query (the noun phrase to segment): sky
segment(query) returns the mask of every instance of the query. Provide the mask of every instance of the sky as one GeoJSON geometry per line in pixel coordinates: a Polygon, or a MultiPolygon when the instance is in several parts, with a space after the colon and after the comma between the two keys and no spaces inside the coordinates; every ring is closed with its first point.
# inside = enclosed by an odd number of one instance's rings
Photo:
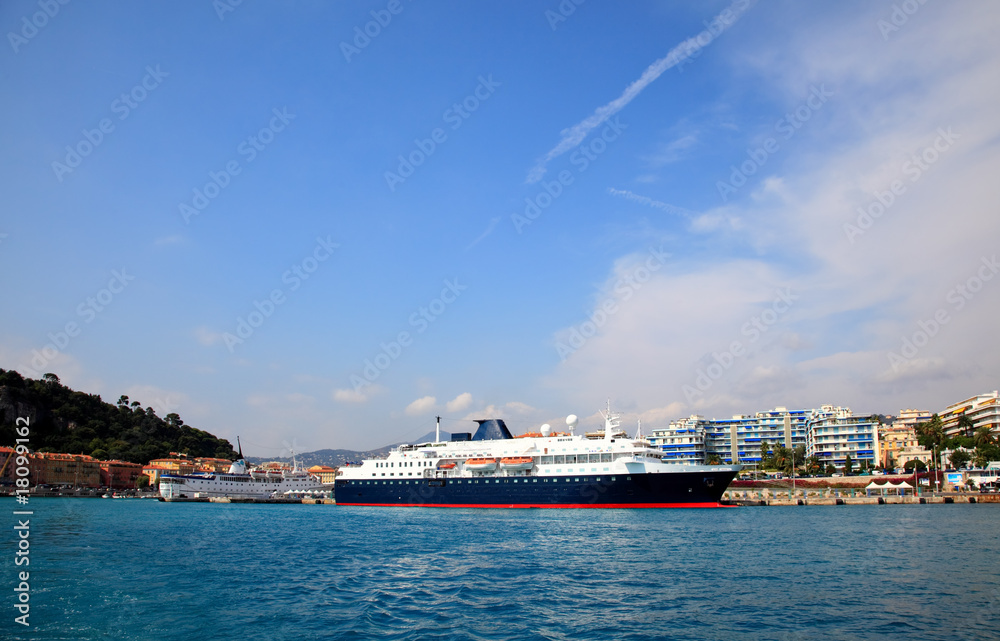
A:
{"type": "Polygon", "coordinates": [[[70,3],[13,1],[0,3],[0,195],[0,366],[33,377],[55,372],[65,384],[113,402],[121,395],[235,442],[257,457],[328,448],[365,449],[418,438],[433,430],[472,431],[474,418],[502,417],[515,434],[579,414],[583,430],[597,428],[609,400],[631,432],[640,420],[644,433],[692,413],[716,419],[778,407],[850,406],[856,413],[932,410],[998,388],[1000,168],[1000,6],[990,2],[581,2],[216,2],[70,3]]]}

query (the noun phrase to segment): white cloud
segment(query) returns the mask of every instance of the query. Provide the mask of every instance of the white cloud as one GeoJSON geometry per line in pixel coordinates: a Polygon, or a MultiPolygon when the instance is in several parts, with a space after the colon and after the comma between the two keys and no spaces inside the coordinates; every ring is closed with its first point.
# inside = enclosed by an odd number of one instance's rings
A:
{"type": "Polygon", "coordinates": [[[215,331],[203,326],[195,328],[194,332],[195,338],[202,346],[212,346],[223,340],[223,333],[215,331]]]}
{"type": "MultiPolygon", "coordinates": [[[[1000,310],[1000,277],[988,266],[1000,235],[1000,182],[993,177],[1000,162],[1000,123],[995,107],[1000,97],[1000,55],[992,44],[1000,19],[1000,7],[988,9],[970,25],[967,14],[948,5],[929,5],[888,43],[882,40],[870,15],[848,16],[821,34],[794,24],[790,45],[779,36],[760,46],[777,53],[741,59],[739,72],[763,75],[762,91],[773,89],[795,106],[811,83],[824,82],[835,91],[816,122],[806,123],[768,168],[771,175],[727,205],[696,218],[689,231],[723,243],[711,261],[688,260],[660,271],[545,379],[546,385],[584,403],[610,394],[640,406],[662,408],[642,414],[661,423],[696,412],[720,417],[778,406],[807,407],[830,403],[852,406],[856,411],[891,411],[914,406],[937,411],[956,399],[996,387],[1000,345],[991,339],[1000,310]],[[898,179],[906,189],[852,244],[843,229],[898,179]],[[763,331],[751,323],[769,308],[777,289],[788,286],[799,299],[763,331]],[[938,144],[933,163],[915,177],[913,157],[938,144]],[[983,275],[980,290],[969,298],[959,295],[956,288],[983,275]],[[729,246],[754,252],[750,258],[730,258],[729,246]],[[700,373],[705,389],[688,399],[684,386],[696,389],[700,373]],[[905,351],[910,355],[894,368],[889,355],[905,351]],[[950,130],[959,137],[946,144],[940,132],[950,130]],[[726,356],[735,342],[743,348],[740,356],[726,356]],[[949,319],[936,327],[930,322],[942,313],[949,319]],[[797,56],[778,55],[792,49],[797,56]]],[[[621,276],[621,265],[616,265],[600,292],[621,276]]]]}
{"type": "Polygon", "coordinates": [[[454,399],[446,403],[446,410],[449,412],[458,412],[467,409],[471,404],[473,399],[471,393],[466,392],[459,395],[454,399]]]}
{"type": "Polygon", "coordinates": [[[333,390],[332,395],[333,399],[339,402],[360,404],[365,403],[383,390],[378,385],[370,385],[355,389],[337,389],[333,390]]]}
{"type": "Polygon", "coordinates": [[[436,398],[432,396],[425,396],[412,402],[406,407],[404,411],[406,415],[413,416],[424,414],[434,409],[436,402],[436,398]]]}

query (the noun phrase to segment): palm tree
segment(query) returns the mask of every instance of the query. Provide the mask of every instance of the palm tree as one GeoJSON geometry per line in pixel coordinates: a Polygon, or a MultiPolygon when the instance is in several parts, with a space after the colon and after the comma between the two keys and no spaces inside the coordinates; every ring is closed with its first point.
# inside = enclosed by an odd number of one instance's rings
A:
{"type": "Polygon", "coordinates": [[[919,444],[926,449],[932,449],[940,447],[945,438],[942,422],[938,414],[934,414],[929,422],[918,423],[915,427],[919,444]]]}
{"type": "Polygon", "coordinates": [[[969,415],[963,413],[958,419],[957,424],[958,429],[966,436],[971,436],[975,430],[975,426],[972,420],[967,416],[969,415]]]}
{"type": "Polygon", "coordinates": [[[975,446],[980,447],[996,444],[996,438],[992,433],[992,429],[988,424],[975,430],[974,438],[975,446]]]}
{"type": "Polygon", "coordinates": [[[714,453],[708,455],[706,462],[707,465],[721,465],[721,459],[719,455],[714,453]]]}
{"type": "Polygon", "coordinates": [[[760,445],[760,455],[761,463],[760,465],[762,470],[768,464],[769,454],[769,445],[766,440],[762,439],[760,445]]]}

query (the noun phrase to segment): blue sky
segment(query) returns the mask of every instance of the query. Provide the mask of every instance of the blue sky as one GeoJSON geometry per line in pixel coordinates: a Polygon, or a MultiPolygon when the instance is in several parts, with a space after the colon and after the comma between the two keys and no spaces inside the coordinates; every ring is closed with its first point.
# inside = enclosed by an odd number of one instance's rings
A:
{"type": "Polygon", "coordinates": [[[441,413],[445,430],[462,431],[470,418],[500,416],[518,433],[576,412],[590,428],[607,399],[649,429],[693,413],[721,417],[775,407],[849,406],[859,412],[933,409],[997,387],[1000,351],[994,338],[1000,295],[997,268],[1000,54],[994,41],[1000,10],[988,2],[616,3],[245,2],[233,7],[221,2],[109,4],[0,3],[5,48],[0,55],[0,192],[4,193],[0,223],[0,365],[30,375],[55,371],[65,383],[113,401],[122,394],[226,438],[242,440],[258,456],[328,447],[367,448],[424,435],[441,413]]]}

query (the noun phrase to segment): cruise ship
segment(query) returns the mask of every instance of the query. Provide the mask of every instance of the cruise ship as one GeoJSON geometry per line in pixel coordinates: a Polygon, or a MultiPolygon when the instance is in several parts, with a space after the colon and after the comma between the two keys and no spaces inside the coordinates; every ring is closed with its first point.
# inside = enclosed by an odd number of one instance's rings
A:
{"type": "Polygon", "coordinates": [[[187,474],[165,473],[160,476],[159,487],[161,498],[168,501],[175,500],[224,497],[228,498],[257,499],[279,498],[316,492],[329,491],[330,487],[295,464],[292,470],[250,470],[240,450],[240,458],[232,463],[228,473],[197,473],[187,474]]]}
{"type": "Polygon", "coordinates": [[[579,421],[574,414],[566,418],[568,432],[553,432],[548,424],[539,430],[514,437],[501,419],[479,419],[476,433],[453,433],[449,442],[440,439],[440,417],[434,442],[400,445],[385,457],[342,466],[335,483],[334,495],[338,506],[403,506],[506,508],[632,508],[717,507],[725,489],[741,469],[741,465],[696,465],[669,463],[662,460],[661,452],[638,435],[632,439],[620,427],[620,416],[611,412],[609,403],[603,431],[580,435],[573,433],[579,421]]]}

